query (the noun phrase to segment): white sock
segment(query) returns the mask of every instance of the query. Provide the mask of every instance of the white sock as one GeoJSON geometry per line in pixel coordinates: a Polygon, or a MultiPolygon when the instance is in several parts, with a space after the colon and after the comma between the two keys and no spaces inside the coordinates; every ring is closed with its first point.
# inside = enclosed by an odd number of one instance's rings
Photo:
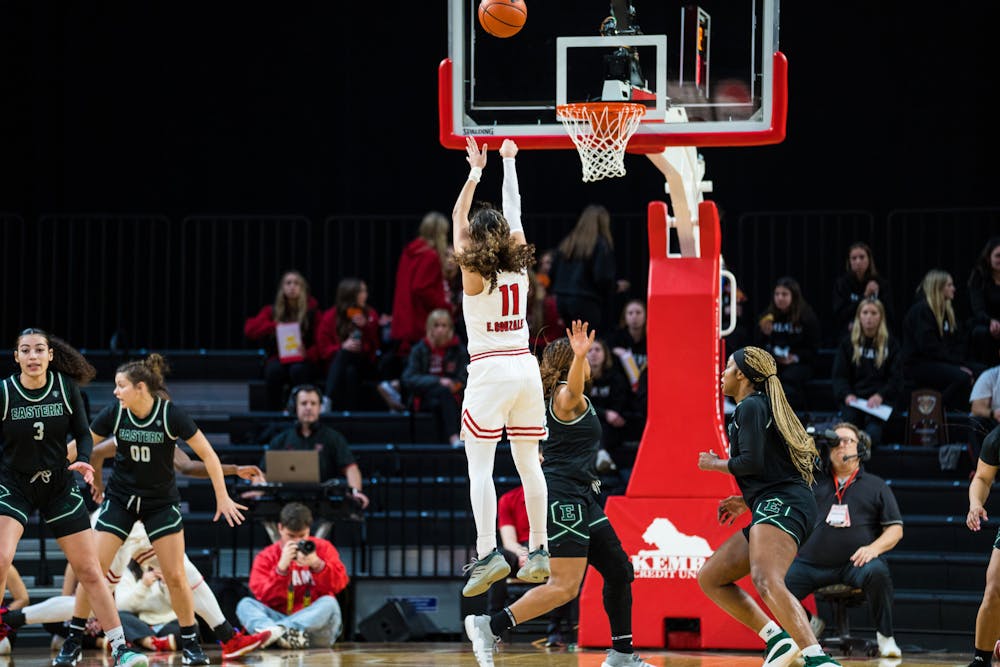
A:
{"type": "Polygon", "coordinates": [[[757,634],[766,642],[782,631],[781,627],[773,620],[767,623],[757,634]]]}
{"type": "Polygon", "coordinates": [[[105,630],[105,635],[106,641],[110,643],[113,653],[121,646],[125,646],[125,639],[123,627],[120,625],[109,630],[105,630]]]}
{"type": "Polygon", "coordinates": [[[802,656],[805,657],[819,657],[825,655],[819,643],[805,647],[801,650],[802,656]]]}
{"type": "Polygon", "coordinates": [[[27,606],[23,610],[26,624],[36,624],[67,621],[72,619],[75,602],[75,596],[56,596],[45,601],[27,606]]]}
{"type": "Polygon", "coordinates": [[[529,524],[529,551],[533,551],[547,544],[547,519],[548,505],[547,487],[539,459],[539,442],[535,441],[511,441],[512,456],[524,490],[525,501],[529,524]]]}
{"type": "Polygon", "coordinates": [[[470,482],[470,499],[477,530],[477,557],[482,559],[497,547],[496,529],[497,515],[497,499],[493,476],[496,447],[496,442],[466,440],[465,451],[467,457],[470,482]]]}

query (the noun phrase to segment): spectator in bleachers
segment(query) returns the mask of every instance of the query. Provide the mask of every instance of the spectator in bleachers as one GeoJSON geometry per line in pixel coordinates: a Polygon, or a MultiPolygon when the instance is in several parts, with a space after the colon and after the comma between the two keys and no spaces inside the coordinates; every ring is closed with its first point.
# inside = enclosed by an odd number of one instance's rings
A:
{"type": "Polygon", "coordinates": [[[970,355],[973,360],[985,364],[994,364],[1000,349],[1000,236],[993,236],[985,245],[971,272],[968,280],[969,298],[972,315],[970,321],[970,355]]]}
{"type": "Polygon", "coordinates": [[[858,399],[864,400],[869,408],[877,408],[884,404],[891,406],[901,397],[903,384],[900,345],[887,329],[884,305],[878,299],[865,299],[860,302],[849,334],[842,339],[837,349],[832,368],[833,392],[841,411],[844,421],[861,425],[875,446],[881,444],[884,420],[851,405],[858,399]]]}
{"type": "MultiPolygon", "coordinates": [[[[523,486],[519,485],[499,497],[498,504],[498,527],[501,545],[501,551],[513,573],[525,565],[528,554],[529,528],[523,486]]],[[[574,609],[579,602],[575,599],[553,610],[549,615],[545,646],[552,647],[564,646],[568,643],[566,635],[572,630],[572,618],[574,609]]],[[[487,594],[487,613],[491,616],[503,610],[508,604],[509,592],[506,579],[501,579],[492,585],[487,594]]]]}
{"type": "Polygon", "coordinates": [[[335,546],[327,540],[309,535],[313,519],[310,509],[301,503],[289,503],[281,509],[278,526],[280,540],[262,550],[254,557],[249,582],[253,597],[243,597],[237,605],[237,616],[249,633],[270,632],[267,645],[276,641],[283,648],[295,649],[332,647],[343,629],[342,611],[336,597],[349,583],[349,578],[335,546]]]}
{"type": "Polygon", "coordinates": [[[317,386],[308,384],[293,388],[288,401],[290,411],[294,411],[297,420],[293,426],[281,432],[270,441],[268,447],[272,450],[309,450],[314,449],[320,453],[320,479],[325,481],[341,474],[345,477],[352,494],[363,509],[369,504],[369,499],[362,491],[362,474],[343,434],[320,422],[322,392],[317,386]]]}
{"type": "Polygon", "coordinates": [[[777,364],[778,372],[789,403],[795,411],[806,409],[806,384],[813,375],[812,363],[818,351],[821,335],[819,322],[814,312],[804,298],[798,282],[790,277],[783,277],[776,281],[771,302],[759,317],[754,337],[754,344],[763,348],[773,355],[777,364]]]}
{"type": "Polygon", "coordinates": [[[903,330],[903,350],[904,376],[907,382],[915,388],[930,388],[941,392],[945,405],[954,410],[965,410],[975,374],[971,366],[965,359],[963,343],[958,334],[956,320],[952,304],[956,291],[952,278],[947,272],[934,269],[926,274],[918,291],[918,297],[905,316],[903,330]]]}
{"type": "Polygon", "coordinates": [[[379,316],[376,310],[368,304],[368,289],[364,281],[354,277],[342,279],[337,288],[335,305],[323,313],[317,328],[317,346],[320,358],[329,364],[325,395],[330,399],[331,408],[337,410],[357,410],[362,403],[364,382],[375,378],[376,360],[380,349],[379,316]]]}
{"type": "Polygon", "coordinates": [[[559,244],[551,269],[550,276],[560,318],[566,323],[578,319],[589,323],[592,329],[602,330],[603,313],[616,289],[616,263],[609,210],[599,205],[589,205],[582,212],[575,227],[559,244]]]}
{"type": "Polygon", "coordinates": [[[427,318],[431,311],[438,309],[452,310],[443,271],[448,254],[450,222],[445,215],[432,210],[423,217],[418,230],[418,235],[404,249],[397,265],[395,287],[392,310],[391,337],[399,346],[397,353],[401,358],[401,367],[412,346],[424,338],[427,318]]]}
{"type": "MultiPolygon", "coordinates": [[[[985,578],[986,583],[982,601],[976,616],[974,643],[974,656],[968,667],[986,667],[992,664],[992,660],[1000,628],[1000,549],[995,539],[994,541],[985,578]]],[[[997,471],[1000,466],[1000,426],[997,426],[985,437],[975,472],[968,491],[969,509],[967,516],[967,527],[974,532],[980,531],[983,523],[989,519],[984,506],[997,476],[997,471]]]]}
{"type": "Polygon", "coordinates": [[[459,443],[461,399],[468,376],[469,353],[455,333],[451,316],[446,309],[436,309],[428,315],[426,323],[426,337],[413,346],[401,379],[403,388],[410,397],[416,410],[436,413],[439,437],[453,445],[459,443]]]}
{"type": "Polygon", "coordinates": [[[8,626],[5,620],[5,615],[12,611],[21,610],[30,603],[29,593],[16,567],[12,565],[8,568],[5,586],[5,590],[0,592],[0,655],[6,655],[11,653],[14,629],[8,626]]]}
{"type": "Polygon", "coordinates": [[[315,343],[316,330],[320,314],[318,301],[310,295],[308,283],[301,273],[293,270],[285,273],[281,278],[273,304],[262,307],[258,314],[247,319],[244,328],[244,334],[251,341],[262,346],[269,356],[265,364],[264,374],[267,390],[268,407],[272,410],[280,410],[288,387],[313,381],[319,372],[319,357],[315,343]]]}
{"type": "Polygon", "coordinates": [[[903,520],[894,495],[884,480],[864,470],[862,462],[868,458],[871,450],[866,434],[851,423],[838,423],[830,437],[818,437],[825,474],[818,474],[812,488],[817,502],[817,520],[811,534],[801,546],[785,577],[788,590],[800,600],[820,588],[837,583],[863,589],[876,625],[880,657],[900,657],[901,652],[894,639],[892,608],[894,593],[889,567],[881,556],[895,547],[903,536],[903,520]]]}
{"type": "Polygon", "coordinates": [[[608,338],[608,344],[630,383],[633,394],[637,391],[641,374],[646,370],[647,362],[646,321],[647,316],[645,302],[641,299],[629,299],[622,310],[618,328],[613,331],[608,338]]]}
{"type": "Polygon", "coordinates": [[[587,359],[590,370],[590,382],[586,390],[589,398],[600,420],[602,428],[601,446],[597,453],[596,470],[601,473],[617,469],[613,456],[627,439],[641,436],[643,424],[631,424],[634,416],[631,409],[632,392],[627,378],[619,365],[614,361],[607,344],[603,339],[597,338],[588,350],[587,359]]]}
{"type": "Polygon", "coordinates": [[[970,410],[973,422],[970,441],[976,451],[981,450],[981,442],[984,435],[1000,424],[1000,365],[996,365],[982,372],[976,380],[970,395],[970,410]]]}
{"type": "Polygon", "coordinates": [[[886,326],[892,329],[894,321],[890,288],[887,280],[878,273],[871,249],[866,243],[856,242],[849,247],[846,263],[846,271],[837,278],[834,284],[832,301],[836,327],[833,340],[838,341],[846,333],[850,332],[859,303],[865,299],[878,299],[884,305],[886,326]]]}

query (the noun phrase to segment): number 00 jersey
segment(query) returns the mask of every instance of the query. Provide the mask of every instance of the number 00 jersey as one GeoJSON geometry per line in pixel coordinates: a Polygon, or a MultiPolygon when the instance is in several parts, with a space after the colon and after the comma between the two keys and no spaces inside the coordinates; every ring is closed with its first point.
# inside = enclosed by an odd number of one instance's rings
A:
{"type": "Polygon", "coordinates": [[[177,439],[190,439],[198,430],[192,419],[181,409],[168,400],[157,398],[149,415],[141,420],[117,402],[105,408],[92,422],[91,431],[103,438],[114,436],[117,440],[117,450],[114,461],[114,469],[108,485],[109,492],[118,499],[128,499],[131,495],[144,499],[155,499],[174,503],[180,501],[176,487],[173,460],[177,439]]]}
{"type": "Polygon", "coordinates": [[[2,418],[3,444],[0,465],[3,469],[27,475],[43,470],[61,470],[67,467],[67,434],[72,434],[79,442],[81,438],[90,439],[86,424],[87,417],[82,397],[76,384],[69,378],[57,372],[49,371],[45,387],[35,390],[25,389],[16,374],[0,382],[0,414],[2,418]]]}
{"type": "Polygon", "coordinates": [[[527,273],[501,272],[498,276],[496,288],[490,293],[488,280],[483,291],[473,296],[463,293],[463,314],[467,329],[470,362],[490,352],[528,349],[529,335],[525,317],[529,282],[527,273]]]}

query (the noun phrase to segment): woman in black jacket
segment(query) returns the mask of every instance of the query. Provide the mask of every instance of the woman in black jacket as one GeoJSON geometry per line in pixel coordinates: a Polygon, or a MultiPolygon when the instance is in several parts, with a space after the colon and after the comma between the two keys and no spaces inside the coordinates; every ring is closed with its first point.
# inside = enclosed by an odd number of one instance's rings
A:
{"type": "Polygon", "coordinates": [[[985,245],[970,274],[968,282],[969,298],[972,314],[970,322],[970,351],[975,360],[990,366],[996,363],[997,356],[1000,351],[1000,236],[993,236],[985,245]]]}
{"type": "Polygon", "coordinates": [[[806,408],[806,383],[813,375],[812,362],[816,355],[821,337],[819,321],[814,312],[803,297],[798,282],[790,277],[782,277],[776,282],[771,303],[759,318],[754,338],[754,345],[763,348],[775,358],[778,370],[778,376],[781,380],[789,403],[797,412],[806,408]]]}
{"type": "Polygon", "coordinates": [[[841,409],[843,420],[857,425],[866,431],[875,445],[880,443],[885,421],[851,405],[858,399],[864,400],[869,408],[876,408],[882,405],[892,406],[902,392],[902,377],[900,345],[889,333],[885,320],[884,305],[877,299],[869,299],[861,302],[857,309],[850,335],[843,338],[837,350],[833,365],[832,377],[834,394],[841,409]]]}
{"type": "Polygon", "coordinates": [[[955,295],[955,286],[951,276],[947,272],[935,269],[926,274],[918,291],[921,296],[910,308],[904,319],[903,351],[904,375],[907,381],[916,388],[927,387],[941,392],[945,405],[952,409],[967,411],[972,383],[976,374],[965,359],[963,342],[959,336],[952,302],[955,295]]]}
{"type": "Polygon", "coordinates": [[[591,329],[601,330],[603,313],[616,289],[616,265],[613,240],[610,228],[610,214],[605,207],[598,205],[588,205],[582,212],[575,227],[560,243],[551,269],[552,291],[556,298],[557,309],[563,322],[569,323],[577,319],[589,323],[591,329]]]}
{"type": "Polygon", "coordinates": [[[839,340],[844,333],[849,333],[853,325],[858,305],[864,299],[878,299],[884,306],[886,326],[892,329],[895,323],[892,308],[892,299],[888,283],[885,278],[878,273],[871,249],[866,243],[856,242],[849,247],[845,272],[835,280],[833,291],[833,308],[837,327],[834,340],[839,340]]]}

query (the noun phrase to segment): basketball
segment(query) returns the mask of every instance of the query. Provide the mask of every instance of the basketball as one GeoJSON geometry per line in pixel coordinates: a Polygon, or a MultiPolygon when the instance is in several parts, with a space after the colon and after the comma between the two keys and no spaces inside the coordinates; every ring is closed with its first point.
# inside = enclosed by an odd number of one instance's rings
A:
{"type": "Polygon", "coordinates": [[[479,21],[485,31],[491,35],[501,38],[510,37],[520,31],[526,21],[527,9],[524,0],[481,0],[478,10],[479,21]]]}

